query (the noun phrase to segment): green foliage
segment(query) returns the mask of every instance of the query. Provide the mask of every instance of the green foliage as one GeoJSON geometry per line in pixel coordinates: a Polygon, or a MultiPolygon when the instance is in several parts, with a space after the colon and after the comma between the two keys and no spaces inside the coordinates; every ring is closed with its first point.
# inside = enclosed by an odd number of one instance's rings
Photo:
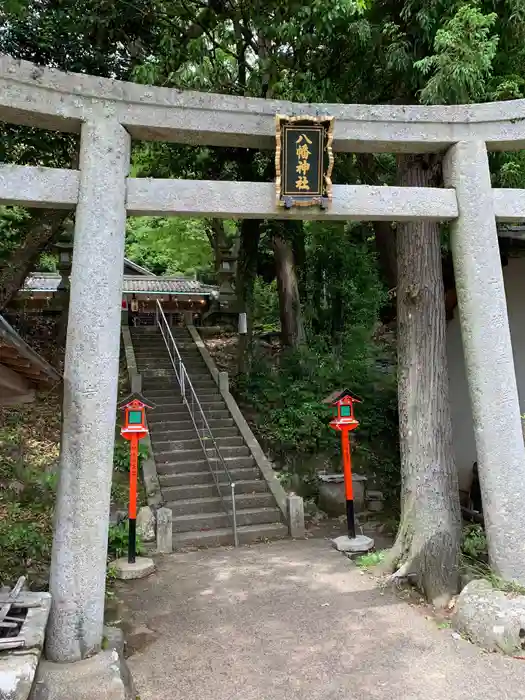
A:
{"type": "Polygon", "coordinates": [[[525,588],[514,581],[508,581],[495,574],[490,567],[488,559],[488,551],[486,535],[483,527],[479,524],[469,524],[463,527],[461,548],[462,558],[461,566],[463,574],[470,579],[485,579],[490,582],[494,588],[502,591],[521,595],[525,595],[525,588]]]}
{"type": "Polygon", "coordinates": [[[362,555],[356,558],[355,562],[358,567],[366,569],[371,568],[383,562],[386,554],[382,551],[378,551],[362,555]]]}
{"type": "Polygon", "coordinates": [[[266,358],[255,356],[249,376],[238,378],[237,389],[246,403],[257,406],[258,432],[265,445],[290,466],[294,462],[300,466],[309,455],[321,452],[339,454],[339,443],[336,435],[328,426],[332,410],[321,402],[333,390],[347,387],[365,399],[359,407],[360,426],[355,455],[374,472],[384,490],[396,490],[399,482],[397,442],[396,379],[393,371],[385,371],[383,349],[371,344],[370,336],[358,329],[344,334],[339,348],[335,350],[322,343],[315,345],[312,340],[309,347],[282,353],[278,367],[273,366],[266,358]]]}
{"type": "Polygon", "coordinates": [[[27,211],[19,207],[0,206],[0,266],[7,261],[21,243],[23,239],[24,224],[30,216],[27,211]]]}
{"type": "Polygon", "coordinates": [[[366,225],[346,224],[348,225],[313,222],[306,226],[305,317],[315,335],[337,342],[338,336],[348,328],[371,331],[377,322],[380,308],[387,298],[387,292],[379,277],[371,229],[366,225]]]}
{"type": "Polygon", "coordinates": [[[472,559],[485,561],[488,559],[487,542],[485,532],[482,526],[478,524],[469,524],[463,528],[461,548],[463,554],[472,559]]]}
{"type": "Polygon", "coordinates": [[[127,220],[126,253],[130,259],[150,269],[157,274],[163,274],[184,276],[210,273],[213,266],[213,256],[204,221],[191,219],[150,217],[140,217],[127,220]]]}
{"type": "Polygon", "coordinates": [[[481,101],[485,96],[487,81],[492,74],[493,62],[496,55],[499,38],[492,32],[497,18],[496,13],[484,14],[479,7],[468,4],[460,7],[455,15],[437,30],[434,41],[435,54],[427,56],[414,63],[414,68],[420,70],[424,76],[429,76],[429,80],[421,91],[420,96],[422,102],[431,103],[466,103],[477,100],[481,101]]]}
{"type": "MultiPolygon", "coordinates": [[[[108,538],[108,557],[111,559],[116,559],[125,555],[128,551],[129,533],[129,523],[127,521],[109,527],[108,538]]],[[[136,554],[140,556],[144,553],[144,546],[138,533],[137,532],[136,541],[136,554]]]]}
{"type": "MultiPolygon", "coordinates": [[[[114,449],[113,463],[115,471],[124,473],[129,472],[130,462],[130,442],[123,439],[116,439],[114,449]]],[[[145,444],[139,443],[138,456],[138,462],[139,470],[142,468],[143,462],[149,455],[148,449],[145,444]]]]}
{"type": "Polygon", "coordinates": [[[279,329],[279,303],[277,291],[277,284],[275,279],[271,283],[267,283],[259,276],[255,278],[253,293],[253,324],[254,330],[261,330],[265,332],[276,331],[279,329]]]}
{"type": "Polygon", "coordinates": [[[47,586],[47,572],[52,540],[52,518],[57,478],[55,468],[58,452],[54,437],[59,435],[59,412],[57,417],[54,394],[45,401],[9,409],[0,407],[0,582],[12,586],[19,576],[26,575],[30,586],[39,589],[47,586]]]}

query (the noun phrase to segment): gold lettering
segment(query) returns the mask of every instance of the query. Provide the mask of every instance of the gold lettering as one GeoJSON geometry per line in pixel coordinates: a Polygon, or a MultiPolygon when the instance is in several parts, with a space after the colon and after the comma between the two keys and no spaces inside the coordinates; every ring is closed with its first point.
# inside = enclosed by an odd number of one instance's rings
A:
{"type": "Polygon", "coordinates": [[[296,167],[296,171],[299,175],[299,176],[295,184],[298,191],[306,191],[310,190],[310,185],[307,177],[306,176],[311,167],[308,161],[309,158],[312,154],[308,146],[312,144],[312,140],[304,133],[299,135],[296,141],[296,154],[298,159],[298,163],[296,167]]]}
{"type": "Polygon", "coordinates": [[[311,154],[311,152],[310,152],[307,144],[302,144],[296,148],[296,152],[297,156],[300,160],[307,160],[311,154]]]}
{"type": "Polygon", "coordinates": [[[306,161],[299,161],[299,162],[296,168],[296,172],[300,174],[306,175],[310,169],[310,164],[306,161]]]}
{"type": "Polygon", "coordinates": [[[303,142],[303,138],[308,144],[310,144],[311,146],[312,142],[305,134],[301,134],[295,142],[299,144],[303,142]]]}

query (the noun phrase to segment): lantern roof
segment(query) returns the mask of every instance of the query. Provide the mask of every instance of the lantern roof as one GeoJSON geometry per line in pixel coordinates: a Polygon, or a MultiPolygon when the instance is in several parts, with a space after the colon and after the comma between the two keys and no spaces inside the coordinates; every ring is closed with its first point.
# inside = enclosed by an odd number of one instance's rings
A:
{"type": "Polygon", "coordinates": [[[363,399],[362,399],[347,389],[340,389],[333,392],[324,399],[322,403],[327,404],[336,405],[340,402],[345,398],[349,398],[351,402],[363,403],[363,399]]]}
{"type": "Polygon", "coordinates": [[[123,410],[131,405],[135,400],[141,403],[143,407],[153,409],[156,407],[154,403],[146,399],[142,394],[136,392],[131,394],[122,401],[118,406],[118,410],[123,410]]]}

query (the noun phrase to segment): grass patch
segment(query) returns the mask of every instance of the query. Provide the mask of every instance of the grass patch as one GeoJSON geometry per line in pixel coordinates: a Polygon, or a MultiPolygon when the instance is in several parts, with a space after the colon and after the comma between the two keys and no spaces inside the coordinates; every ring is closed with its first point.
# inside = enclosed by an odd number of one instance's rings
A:
{"type": "Polygon", "coordinates": [[[525,595],[525,587],[515,582],[504,580],[492,571],[489,565],[487,542],[485,532],[482,526],[478,524],[468,524],[463,529],[461,551],[461,574],[471,580],[476,579],[484,579],[490,582],[493,588],[508,593],[519,595],[525,595]]]}
{"type": "Polygon", "coordinates": [[[384,561],[385,555],[386,554],[382,551],[368,553],[356,558],[355,562],[358,567],[367,569],[376,566],[384,561]]]}

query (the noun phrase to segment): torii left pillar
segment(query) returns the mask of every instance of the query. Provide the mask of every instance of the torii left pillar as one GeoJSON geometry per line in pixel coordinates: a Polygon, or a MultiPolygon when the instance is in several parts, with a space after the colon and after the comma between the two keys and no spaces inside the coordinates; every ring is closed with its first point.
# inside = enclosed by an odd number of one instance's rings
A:
{"type": "Polygon", "coordinates": [[[126,214],[126,182],[130,161],[130,137],[126,130],[112,118],[101,114],[99,121],[83,124],[81,129],[79,194],[76,215],[68,327],[64,373],[63,427],[50,580],[52,603],[46,639],[46,655],[51,661],[73,662],[87,657],[100,650],[103,632],[107,547],[119,365],[120,326],[126,214]]]}

